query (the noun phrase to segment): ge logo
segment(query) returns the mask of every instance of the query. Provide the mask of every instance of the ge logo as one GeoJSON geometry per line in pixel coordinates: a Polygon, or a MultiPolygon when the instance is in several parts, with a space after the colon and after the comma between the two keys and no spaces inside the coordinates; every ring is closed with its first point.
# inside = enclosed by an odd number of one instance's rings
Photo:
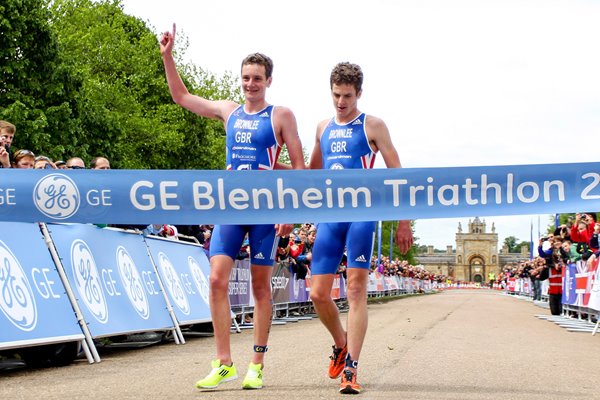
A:
{"type": "Polygon", "coordinates": [[[188,259],[188,263],[193,279],[200,294],[202,298],[207,305],[209,304],[209,286],[206,277],[201,268],[199,264],[191,255],[188,259]]]}
{"type": "Polygon", "coordinates": [[[343,165],[339,163],[335,163],[331,165],[330,169],[336,170],[340,170],[344,169],[343,165]]]}
{"type": "Polygon", "coordinates": [[[33,192],[33,198],[35,206],[40,212],[49,217],[56,219],[65,219],[76,213],[80,205],[80,195],[78,189],[73,180],[66,176],[61,174],[51,174],[42,178],[36,185],[33,192]]]}
{"type": "Polygon", "coordinates": [[[88,246],[84,241],[77,239],[72,243],[71,250],[71,262],[74,279],[79,295],[80,300],[82,300],[92,314],[99,322],[105,324],[108,320],[108,309],[102,288],[98,271],[92,254],[88,246]]]}
{"type": "Polygon", "coordinates": [[[190,313],[190,308],[188,300],[178,275],[170,260],[164,253],[160,252],[158,255],[159,265],[161,269],[163,277],[164,277],[168,292],[175,303],[182,312],[187,315],[190,313]]]}
{"type": "Polygon", "coordinates": [[[37,321],[37,310],[34,296],[28,280],[20,264],[14,255],[4,242],[0,241],[0,308],[12,324],[22,331],[31,331],[36,327],[37,321]]]}
{"type": "Polygon", "coordinates": [[[116,254],[116,259],[120,277],[128,297],[135,310],[142,318],[147,319],[149,318],[150,312],[148,301],[145,291],[144,291],[141,278],[137,268],[133,260],[127,251],[123,246],[118,246],[116,254]]]}

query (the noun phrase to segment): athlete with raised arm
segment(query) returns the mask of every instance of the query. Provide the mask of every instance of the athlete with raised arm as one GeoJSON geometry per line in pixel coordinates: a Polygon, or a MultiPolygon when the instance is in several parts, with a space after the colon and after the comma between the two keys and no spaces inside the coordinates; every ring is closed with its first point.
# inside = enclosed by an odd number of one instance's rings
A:
{"type": "MultiPolygon", "coordinates": [[[[177,29],[173,23],[172,32],[165,32],[160,39],[160,49],[171,96],[176,103],[200,116],[219,120],[224,123],[226,134],[226,165],[229,170],[273,169],[282,146],[286,144],[293,169],[304,169],[303,154],[295,117],[291,110],[285,107],[270,105],[265,98],[267,88],[271,86],[273,65],[270,58],[260,53],[250,54],[241,63],[241,85],[245,101],[242,105],[228,100],[213,101],[189,93],[179,74],[172,53],[177,29]]],[[[263,387],[263,370],[272,313],[272,297],[270,281],[278,242],[276,236],[285,236],[293,229],[291,224],[270,225],[216,225],[212,235],[210,251],[210,306],[216,346],[216,359],[212,361],[212,370],[207,376],[196,383],[197,388],[207,389],[216,388],[219,384],[237,378],[237,371],[232,359],[230,344],[230,331],[231,319],[228,292],[229,278],[237,254],[247,233],[251,250],[252,291],[254,296],[254,342],[252,359],[242,385],[246,389],[257,389],[263,387]]]]}

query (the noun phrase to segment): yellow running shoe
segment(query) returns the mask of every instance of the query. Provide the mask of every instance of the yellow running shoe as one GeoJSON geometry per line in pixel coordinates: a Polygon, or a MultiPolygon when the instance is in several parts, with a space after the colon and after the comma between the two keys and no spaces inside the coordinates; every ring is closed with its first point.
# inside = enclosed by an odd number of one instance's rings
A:
{"type": "Polygon", "coordinates": [[[211,362],[212,371],[203,379],[195,383],[196,388],[201,389],[211,389],[215,388],[220,384],[226,382],[231,381],[237,378],[237,372],[233,362],[231,366],[222,365],[219,359],[216,359],[211,362]]]}
{"type": "Polygon", "coordinates": [[[243,381],[242,386],[243,389],[259,389],[263,387],[263,364],[255,364],[251,362],[248,367],[248,371],[243,381]]]}

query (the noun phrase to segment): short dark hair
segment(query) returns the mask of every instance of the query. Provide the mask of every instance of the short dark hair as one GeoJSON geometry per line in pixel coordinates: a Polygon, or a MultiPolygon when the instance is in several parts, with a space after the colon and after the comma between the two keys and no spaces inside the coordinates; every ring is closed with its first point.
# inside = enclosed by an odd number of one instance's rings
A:
{"type": "Polygon", "coordinates": [[[267,79],[271,77],[272,75],[274,65],[272,60],[267,56],[261,53],[253,53],[244,58],[241,64],[242,69],[244,65],[248,65],[255,64],[264,66],[265,70],[265,74],[267,79]]]}
{"type": "Polygon", "coordinates": [[[362,90],[363,77],[363,73],[359,65],[346,62],[339,62],[333,69],[330,76],[330,88],[333,88],[334,84],[338,85],[345,84],[353,85],[355,87],[357,94],[362,90]]]}

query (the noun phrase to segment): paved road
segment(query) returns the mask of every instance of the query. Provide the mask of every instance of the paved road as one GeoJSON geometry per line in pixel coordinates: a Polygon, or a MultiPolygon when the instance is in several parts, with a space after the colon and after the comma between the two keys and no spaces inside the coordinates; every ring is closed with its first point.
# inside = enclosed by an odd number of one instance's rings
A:
{"type": "MultiPolygon", "coordinates": [[[[600,335],[570,332],[550,322],[535,318],[535,314],[548,314],[548,310],[540,308],[527,301],[484,290],[466,290],[406,298],[369,306],[370,323],[364,351],[360,361],[360,379],[366,390],[360,397],[367,399],[545,399],[600,399],[600,390],[597,385],[600,350],[600,335]]],[[[102,363],[90,365],[83,359],[68,367],[0,373],[0,399],[279,399],[327,399],[347,397],[337,394],[337,382],[326,377],[326,369],[331,343],[319,321],[315,319],[273,327],[265,374],[265,388],[258,391],[241,391],[241,380],[222,385],[217,391],[203,392],[194,388],[192,384],[206,373],[212,353],[212,338],[191,338],[185,345],[165,344],[144,349],[113,352],[103,355],[102,363]]],[[[252,331],[247,330],[232,336],[232,345],[242,375],[249,360],[252,344],[252,331]]]]}

